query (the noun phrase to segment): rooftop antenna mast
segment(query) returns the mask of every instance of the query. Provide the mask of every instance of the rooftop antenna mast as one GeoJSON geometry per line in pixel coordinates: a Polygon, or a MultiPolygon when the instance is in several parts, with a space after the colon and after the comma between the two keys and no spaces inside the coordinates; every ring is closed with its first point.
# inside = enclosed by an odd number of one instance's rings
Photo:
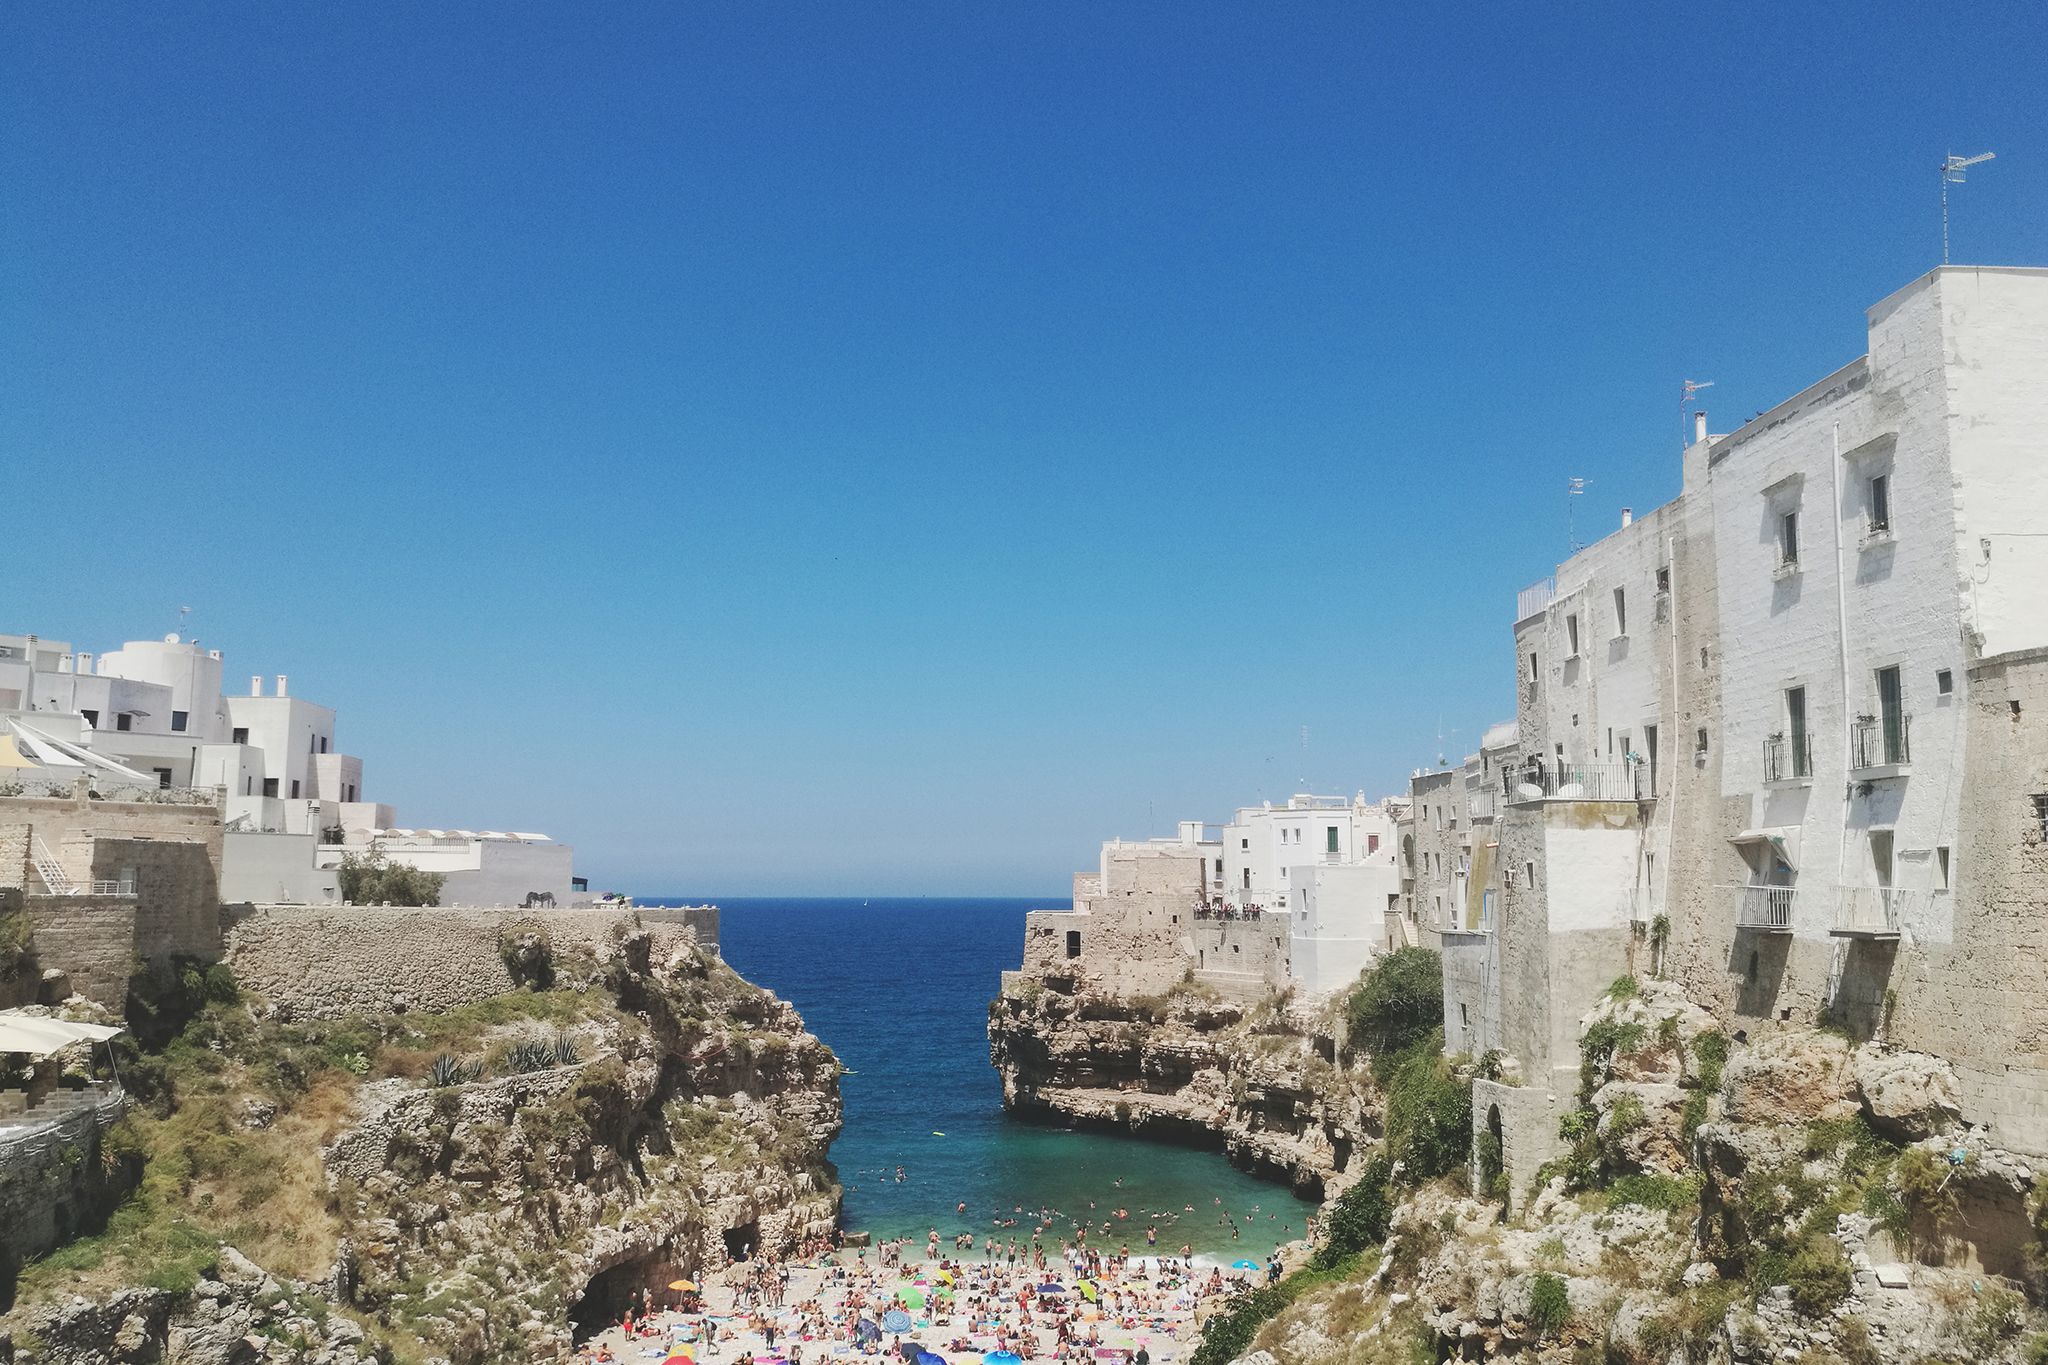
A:
{"type": "Polygon", "coordinates": [[[1299,737],[1302,756],[1303,775],[1298,779],[1301,790],[1305,791],[1309,790],[1309,782],[1305,775],[1309,745],[1309,727],[1305,723],[1299,727],[1299,737]]]}
{"type": "Polygon", "coordinates": [[[1682,384],[1680,409],[1682,448],[1691,443],[1690,433],[1687,429],[1687,409],[1700,391],[1714,386],[1714,381],[1699,381],[1685,380],[1682,384]]]}
{"type": "Polygon", "coordinates": [[[1568,536],[1571,553],[1575,553],[1584,547],[1577,540],[1575,530],[1575,500],[1583,495],[1592,480],[1574,476],[1568,482],[1568,536]]]}
{"type": "Polygon", "coordinates": [[[1952,153],[1946,156],[1942,169],[1941,183],[1942,237],[1942,264],[1947,265],[1950,261],[1949,209],[1949,185],[1966,183],[1966,168],[1995,159],[1995,153],[1989,152],[1965,159],[1952,153]]]}

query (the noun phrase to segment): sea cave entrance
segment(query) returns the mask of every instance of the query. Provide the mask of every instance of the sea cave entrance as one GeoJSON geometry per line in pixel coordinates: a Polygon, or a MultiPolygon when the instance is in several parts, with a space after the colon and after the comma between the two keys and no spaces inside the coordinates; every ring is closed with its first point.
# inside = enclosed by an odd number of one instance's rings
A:
{"type": "Polygon", "coordinates": [[[673,1298],[666,1285],[684,1275],[666,1254],[652,1253],[630,1259],[600,1271],[589,1280],[581,1296],[568,1312],[573,1342],[578,1344],[619,1323],[629,1308],[638,1313],[647,1301],[661,1307],[673,1298]],[[648,1298],[640,1298],[643,1289],[648,1298]]]}
{"type": "Polygon", "coordinates": [[[758,1221],[751,1221],[745,1224],[726,1230],[723,1234],[724,1245],[729,1256],[736,1261],[750,1260],[759,1243],[758,1221]]]}

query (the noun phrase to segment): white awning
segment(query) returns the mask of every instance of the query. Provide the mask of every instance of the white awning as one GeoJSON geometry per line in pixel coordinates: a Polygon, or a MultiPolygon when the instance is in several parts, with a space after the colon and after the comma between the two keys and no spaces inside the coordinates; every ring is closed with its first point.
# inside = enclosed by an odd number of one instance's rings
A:
{"type": "Polygon", "coordinates": [[[158,779],[154,774],[146,774],[126,766],[84,747],[61,740],[16,722],[11,727],[18,738],[27,741],[35,756],[49,766],[62,767],[90,767],[123,779],[156,786],[158,779]]]}
{"type": "Polygon", "coordinates": [[[1788,864],[1796,870],[1799,862],[1801,827],[1796,826],[1782,827],[1762,827],[1745,830],[1731,838],[1732,844],[1765,843],[1772,845],[1788,864]]]}
{"type": "Polygon", "coordinates": [[[27,1014],[16,1010],[0,1010],[0,1053],[24,1053],[38,1058],[47,1056],[66,1046],[82,1041],[103,1042],[123,1032],[120,1027],[77,1022],[27,1014]]]}

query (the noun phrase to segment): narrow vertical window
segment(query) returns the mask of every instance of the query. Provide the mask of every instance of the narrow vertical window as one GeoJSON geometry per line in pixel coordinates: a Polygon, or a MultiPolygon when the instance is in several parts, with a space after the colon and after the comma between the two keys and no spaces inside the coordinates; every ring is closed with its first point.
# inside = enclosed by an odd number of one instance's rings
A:
{"type": "Polygon", "coordinates": [[[1618,639],[1628,635],[1625,589],[1617,586],[1613,591],[1613,597],[1615,620],[1615,635],[1618,639]]]}
{"type": "Polygon", "coordinates": [[[1868,481],[1868,528],[1873,535],[1890,530],[1889,479],[1888,475],[1878,475],[1868,481]]]}
{"type": "Polygon", "coordinates": [[[1798,563],[1799,553],[1799,515],[1796,510],[1782,514],[1779,524],[1779,545],[1781,566],[1793,566],[1798,563]]]}

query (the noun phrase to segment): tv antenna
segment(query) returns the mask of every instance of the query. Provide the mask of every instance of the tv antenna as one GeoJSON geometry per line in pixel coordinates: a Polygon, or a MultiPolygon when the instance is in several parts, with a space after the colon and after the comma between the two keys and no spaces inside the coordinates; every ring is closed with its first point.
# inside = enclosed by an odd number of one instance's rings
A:
{"type": "Polygon", "coordinates": [[[1699,392],[1714,386],[1714,381],[1693,381],[1688,379],[1682,382],[1680,407],[1682,447],[1690,444],[1690,435],[1687,429],[1687,409],[1699,392]]]}
{"type": "Polygon", "coordinates": [[[1575,527],[1575,500],[1583,494],[1593,480],[1574,476],[1568,482],[1568,536],[1571,552],[1575,553],[1584,547],[1576,540],[1575,527]]]}
{"type": "Polygon", "coordinates": [[[1966,158],[1951,154],[1947,155],[1942,167],[1941,183],[1942,235],[1942,264],[1947,265],[1950,260],[1949,216],[1949,185],[1965,183],[1967,168],[1995,159],[1995,153],[1988,152],[1976,156],[1966,158]]]}

